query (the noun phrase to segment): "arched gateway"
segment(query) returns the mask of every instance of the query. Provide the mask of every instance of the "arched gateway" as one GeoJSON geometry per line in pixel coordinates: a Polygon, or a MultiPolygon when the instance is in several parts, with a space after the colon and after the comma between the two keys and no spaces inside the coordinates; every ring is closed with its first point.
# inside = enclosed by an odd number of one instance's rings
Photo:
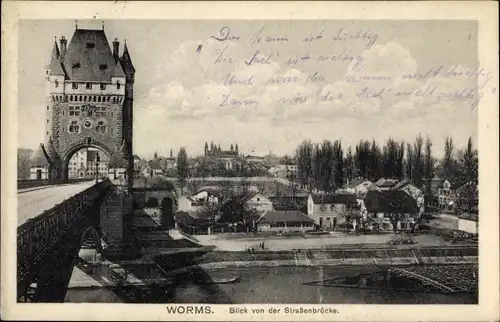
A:
{"type": "Polygon", "coordinates": [[[95,147],[110,155],[109,169],[126,168],[128,178],[132,178],[133,165],[132,148],[132,126],[133,88],[135,71],[126,44],[120,58],[119,53],[119,42],[115,38],[111,49],[104,30],[76,29],[68,46],[65,37],[60,38],[60,46],[54,42],[50,63],[45,67],[47,90],[45,139],[34,155],[32,169],[32,177],[36,175],[37,179],[64,180],[68,179],[68,164],[71,157],[77,150],[87,147],[95,147]]]}

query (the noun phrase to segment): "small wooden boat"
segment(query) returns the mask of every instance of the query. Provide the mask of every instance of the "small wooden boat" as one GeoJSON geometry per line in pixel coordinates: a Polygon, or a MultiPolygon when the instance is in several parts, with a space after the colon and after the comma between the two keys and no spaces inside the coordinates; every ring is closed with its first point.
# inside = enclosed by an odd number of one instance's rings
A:
{"type": "Polygon", "coordinates": [[[236,277],[225,278],[219,279],[211,279],[201,280],[197,281],[200,283],[207,284],[228,284],[233,283],[239,281],[240,277],[238,276],[236,277]]]}

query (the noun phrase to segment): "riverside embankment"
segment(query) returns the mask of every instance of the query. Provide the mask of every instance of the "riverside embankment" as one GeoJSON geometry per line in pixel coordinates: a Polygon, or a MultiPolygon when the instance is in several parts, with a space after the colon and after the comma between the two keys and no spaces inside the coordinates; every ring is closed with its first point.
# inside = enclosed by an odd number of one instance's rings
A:
{"type": "Polygon", "coordinates": [[[244,252],[217,251],[201,252],[188,252],[155,256],[154,260],[167,275],[174,275],[204,269],[272,267],[288,266],[311,267],[347,265],[376,265],[380,266],[448,264],[478,264],[478,246],[459,245],[461,246],[432,247],[428,246],[423,247],[407,246],[402,246],[371,248],[348,247],[333,249],[316,249],[285,251],[266,251],[244,252]]]}

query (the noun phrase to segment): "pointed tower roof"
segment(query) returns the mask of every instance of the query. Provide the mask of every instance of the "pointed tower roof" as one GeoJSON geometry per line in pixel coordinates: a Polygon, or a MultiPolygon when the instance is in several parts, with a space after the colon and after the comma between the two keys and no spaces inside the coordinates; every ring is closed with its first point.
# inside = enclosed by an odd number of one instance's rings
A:
{"type": "Polygon", "coordinates": [[[51,70],[51,75],[64,75],[65,77],[65,73],[62,67],[60,60],[60,52],[56,41],[55,40],[51,56],[51,60],[49,66],[51,70]]]}
{"type": "Polygon", "coordinates": [[[32,167],[48,167],[50,164],[50,160],[45,150],[44,144],[40,144],[39,146],[30,159],[30,163],[32,167]]]}
{"type": "Polygon", "coordinates": [[[126,149],[125,140],[123,140],[120,149],[115,153],[111,156],[109,163],[109,168],[125,168],[127,164],[125,157],[126,153],[126,149]]]}
{"type": "Polygon", "coordinates": [[[120,57],[120,62],[125,72],[126,71],[130,71],[134,73],[135,73],[135,69],[131,60],[131,59],[126,42],[125,41],[124,47],[124,51],[121,58],[120,57]]]}
{"type": "Polygon", "coordinates": [[[76,29],[70,42],[64,60],[64,66],[68,74],[70,80],[85,81],[110,81],[111,77],[114,76],[116,64],[104,30],[76,29]]]}
{"type": "Polygon", "coordinates": [[[58,163],[62,160],[61,159],[54,146],[54,144],[52,138],[49,138],[48,146],[47,147],[46,152],[50,160],[54,163],[58,163]]]}

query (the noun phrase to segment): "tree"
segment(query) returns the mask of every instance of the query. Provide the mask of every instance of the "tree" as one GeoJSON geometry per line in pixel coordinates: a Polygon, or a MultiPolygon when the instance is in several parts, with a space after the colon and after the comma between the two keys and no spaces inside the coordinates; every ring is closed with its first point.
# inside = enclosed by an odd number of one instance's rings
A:
{"type": "Polygon", "coordinates": [[[370,168],[370,178],[372,181],[376,181],[382,177],[382,173],[383,159],[382,153],[374,139],[372,142],[371,148],[369,152],[370,168]]]}
{"type": "Polygon", "coordinates": [[[473,146],[471,137],[469,137],[466,149],[461,153],[461,157],[459,161],[460,165],[461,178],[459,180],[465,184],[457,192],[457,211],[465,210],[470,213],[474,212],[478,202],[478,155],[477,151],[473,146]]]}
{"type": "Polygon", "coordinates": [[[396,178],[401,179],[405,178],[404,177],[404,163],[405,147],[405,143],[403,140],[402,143],[401,141],[397,150],[396,170],[396,178]]]}
{"type": "Polygon", "coordinates": [[[352,181],[354,178],[355,180],[355,166],[353,157],[351,147],[349,146],[345,161],[345,176],[347,180],[352,181]]]}
{"type": "Polygon", "coordinates": [[[221,208],[220,204],[211,204],[209,203],[202,207],[198,214],[199,214],[200,218],[206,219],[209,223],[210,227],[213,229],[214,226],[221,213],[221,208]]]}
{"type": "Polygon", "coordinates": [[[415,140],[414,145],[413,143],[414,161],[414,165],[413,178],[415,183],[418,187],[422,187],[423,180],[423,155],[422,151],[423,145],[423,138],[421,134],[419,134],[415,140]]]}
{"type": "Polygon", "coordinates": [[[455,171],[454,170],[454,148],[453,141],[451,137],[446,137],[445,144],[445,153],[443,163],[443,171],[444,179],[448,180],[452,180],[452,177],[455,171]]]}
{"type": "Polygon", "coordinates": [[[318,147],[317,155],[319,166],[317,176],[318,180],[318,184],[321,190],[328,192],[334,190],[335,186],[335,176],[334,178],[335,171],[334,167],[336,161],[334,153],[334,147],[329,140],[325,140],[322,144],[320,148],[318,147]]]}
{"type": "Polygon", "coordinates": [[[382,163],[383,163],[382,169],[383,177],[388,178],[398,178],[398,171],[397,167],[399,147],[395,140],[391,138],[389,138],[386,143],[383,150],[383,159],[382,163]]]}
{"type": "Polygon", "coordinates": [[[414,176],[414,163],[415,163],[414,159],[414,155],[412,145],[409,143],[407,143],[407,147],[406,166],[406,177],[411,180],[414,176]]]}
{"type": "MultiPolygon", "coordinates": [[[[342,187],[344,183],[344,174],[343,170],[344,166],[344,157],[343,152],[342,145],[340,140],[336,140],[333,145],[333,159],[334,165],[333,169],[334,183],[333,187],[331,187],[331,190],[334,190],[339,187],[342,187]]],[[[325,153],[325,157],[329,157],[329,155],[325,153]]],[[[328,162],[328,158],[327,160],[324,162],[328,162]]]]}
{"type": "Polygon", "coordinates": [[[186,149],[183,147],[181,147],[178,154],[177,159],[177,174],[181,188],[181,193],[183,196],[184,192],[184,189],[187,178],[189,174],[187,155],[186,149]]]}
{"type": "Polygon", "coordinates": [[[297,149],[296,154],[298,172],[298,176],[299,180],[302,185],[310,184],[310,181],[313,173],[312,169],[313,147],[311,141],[303,141],[297,149]]]}
{"type": "Polygon", "coordinates": [[[186,180],[186,186],[191,194],[193,194],[197,192],[200,187],[200,183],[198,180],[194,179],[190,179],[186,180]]]}
{"type": "Polygon", "coordinates": [[[434,161],[432,157],[432,145],[431,138],[427,137],[425,145],[425,149],[424,170],[424,175],[427,180],[426,189],[426,195],[430,196],[431,194],[431,183],[430,185],[431,180],[434,176],[434,161]]]}
{"type": "Polygon", "coordinates": [[[158,155],[156,151],[154,154],[154,159],[158,159],[158,155]]]}
{"type": "Polygon", "coordinates": [[[220,182],[221,192],[222,195],[224,200],[227,200],[233,197],[234,196],[234,192],[232,182],[228,180],[225,180],[220,182]]]}

